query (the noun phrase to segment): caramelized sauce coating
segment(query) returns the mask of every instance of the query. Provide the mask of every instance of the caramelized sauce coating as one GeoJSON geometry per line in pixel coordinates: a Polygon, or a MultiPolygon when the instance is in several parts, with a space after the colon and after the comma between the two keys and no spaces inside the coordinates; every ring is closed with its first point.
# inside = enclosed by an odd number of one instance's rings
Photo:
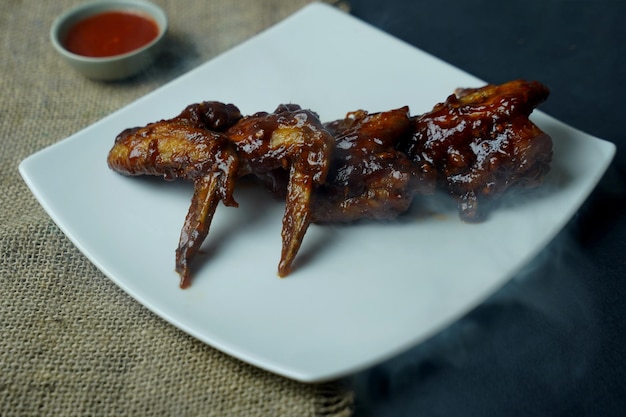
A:
{"type": "Polygon", "coordinates": [[[336,150],[333,156],[329,175],[326,182],[315,191],[314,221],[319,223],[336,222],[349,222],[362,219],[386,219],[393,218],[409,209],[415,194],[429,194],[434,191],[436,180],[436,171],[429,162],[414,162],[396,148],[400,141],[411,135],[412,124],[409,115],[409,110],[407,106],[394,110],[371,114],[363,110],[348,113],[345,118],[326,124],[326,128],[335,136],[336,150]]]}
{"type": "Polygon", "coordinates": [[[549,171],[552,154],[552,142],[549,136],[543,132],[528,118],[533,109],[548,98],[549,90],[540,83],[515,80],[498,86],[490,85],[475,89],[459,89],[444,102],[437,105],[430,112],[413,118],[413,135],[399,147],[416,162],[427,162],[433,164],[439,173],[441,185],[458,200],[461,218],[466,221],[481,221],[485,214],[485,203],[499,196],[510,186],[535,187],[541,184],[544,176],[549,171]]]}
{"type": "Polygon", "coordinates": [[[273,191],[282,193],[281,187],[286,187],[286,206],[282,228],[282,248],[278,271],[279,276],[284,277],[291,271],[293,261],[300,247],[303,238],[311,222],[312,209],[311,204],[311,196],[314,188],[325,182],[335,145],[334,138],[323,126],[315,113],[302,109],[296,105],[281,105],[272,113],[261,112],[244,118],[225,132],[235,146],[241,159],[240,175],[255,175],[267,184],[271,182],[273,191]],[[285,170],[288,174],[287,184],[284,184],[285,170]]]}
{"type": "Polygon", "coordinates": [[[239,164],[239,159],[233,145],[224,134],[206,129],[205,125],[224,128],[238,118],[232,106],[219,103],[202,103],[189,107],[175,118],[149,124],[145,127],[126,129],[118,135],[107,159],[109,167],[119,173],[132,176],[141,175],[163,176],[166,180],[183,179],[194,182],[194,192],[191,204],[182,229],[176,255],[176,270],[180,276],[180,285],[183,289],[190,285],[190,264],[208,233],[212,219],[219,201],[223,201],[226,206],[238,206],[233,197],[233,192],[239,164]]]}

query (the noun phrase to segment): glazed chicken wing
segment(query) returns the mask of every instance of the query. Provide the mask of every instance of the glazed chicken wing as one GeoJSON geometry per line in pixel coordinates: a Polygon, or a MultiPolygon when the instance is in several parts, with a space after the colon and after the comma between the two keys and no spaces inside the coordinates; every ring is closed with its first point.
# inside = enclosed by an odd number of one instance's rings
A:
{"type": "Polygon", "coordinates": [[[484,216],[484,203],[500,195],[511,186],[535,187],[541,183],[550,166],[552,154],[552,139],[528,119],[533,109],[547,98],[550,91],[540,83],[517,80],[496,86],[490,85],[475,89],[459,89],[444,102],[436,105],[432,111],[413,118],[413,135],[399,147],[415,162],[429,162],[437,168],[443,186],[458,200],[461,218],[466,221],[480,221],[484,216]]]}
{"type": "Polygon", "coordinates": [[[215,102],[206,102],[190,105],[174,118],[123,131],[116,139],[108,157],[108,164],[113,170],[126,175],[157,175],[169,180],[180,178],[194,182],[194,192],[176,251],[176,268],[183,288],[190,284],[190,264],[208,233],[212,218],[220,201],[229,206],[238,206],[232,195],[236,179],[253,175],[275,194],[285,196],[286,206],[282,221],[282,245],[278,273],[282,277],[288,275],[310,223],[349,222],[362,219],[390,219],[408,210],[415,196],[433,193],[437,187],[442,187],[458,201],[461,218],[467,221],[483,220],[486,204],[512,186],[533,187],[540,185],[549,169],[552,156],[552,140],[528,119],[533,109],[548,97],[548,89],[538,82],[513,81],[498,86],[490,85],[474,89],[460,89],[426,114],[410,117],[408,107],[372,114],[362,110],[349,113],[345,118],[323,125],[315,113],[295,105],[281,105],[273,113],[261,112],[243,118],[236,106],[215,102]]]}
{"type": "Polygon", "coordinates": [[[272,183],[273,191],[280,191],[281,187],[286,186],[286,207],[283,219],[282,236],[282,250],[278,270],[279,276],[284,277],[290,272],[293,261],[301,245],[302,240],[311,222],[312,209],[311,204],[311,196],[314,188],[325,182],[334,148],[334,139],[321,123],[315,113],[295,105],[281,105],[272,113],[261,112],[244,118],[225,132],[236,148],[241,160],[240,175],[253,174],[266,183],[272,183]],[[287,172],[287,184],[283,183],[287,172]]]}
{"type": "Polygon", "coordinates": [[[317,189],[315,194],[314,221],[319,223],[338,222],[348,222],[361,219],[386,219],[393,218],[409,209],[415,194],[428,194],[434,191],[436,175],[434,168],[429,162],[414,162],[396,148],[399,142],[411,134],[412,124],[409,115],[409,110],[407,106],[394,110],[370,114],[362,110],[349,113],[345,118],[326,124],[326,128],[335,136],[336,148],[326,182],[317,189]]]}
{"type": "Polygon", "coordinates": [[[123,175],[151,175],[162,176],[167,180],[184,179],[194,182],[194,192],[191,204],[182,229],[176,255],[176,270],[180,276],[180,286],[185,289],[190,283],[190,265],[192,260],[208,233],[212,218],[220,199],[226,206],[238,206],[232,196],[238,169],[238,159],[235,148],[224,134],[206,128],[207,125],[215,130],[226,128],[240,118],[235,106],[212,102],[190,105],[178,117],[149,124],[144,127],[127,129],[118,135],[107,159],[109,167],[123,175]]]}

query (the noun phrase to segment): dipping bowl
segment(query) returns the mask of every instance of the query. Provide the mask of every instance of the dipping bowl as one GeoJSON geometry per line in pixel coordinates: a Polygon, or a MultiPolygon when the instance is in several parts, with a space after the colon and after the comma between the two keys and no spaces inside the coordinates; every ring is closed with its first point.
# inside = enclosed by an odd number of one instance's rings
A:
{"type": "Polygon", "coordinates": [[[53,46],[66,62],[77,71],[90,79],[106,81],[119,80],[135,75],[144,70],[153,63],[168,27],[167,16],[161,8],[146,0],[99,0],[82,4],[68,10],[56,18],[51,28],[50,37],[53,46]],[[70,30],[79,22],[85,19],[106,12],[124,12],[137,14],[152,19],[157,26],[158,30],[158,35],[148,43],[131,51],[117,55],[102,57],[95,57],[85,56],[69,51],[66,46],[66,39],[70,30]]]}

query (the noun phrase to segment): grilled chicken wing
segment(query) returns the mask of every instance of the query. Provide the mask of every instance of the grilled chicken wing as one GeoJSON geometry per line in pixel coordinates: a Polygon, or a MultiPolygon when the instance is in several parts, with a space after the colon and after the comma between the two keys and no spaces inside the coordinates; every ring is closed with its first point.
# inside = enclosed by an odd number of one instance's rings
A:
{"type": "Polygon", "coordinates": [[[433,192],[436,184],[436,171],[429,162],[414,162],[395,148],[400,141],[411,135],[412,124],[409,115],[409,110],[407,106],[394,110],[371,114],[362,110],[349,113],[345,118],[326,124],[325,127],[335,136],[336,150],[333,156],[329,174],[325,183],[316,189],[314,212],[313,217],[315,222],[323,223],[332,222],[348,222],[361,219],[386,219],[393,218],[409,209],[415,194],[429,194],[433,192]]]}
{"type": "Polygon", "coordinates": [[[261,112],[243,118],[236,106],[215,102],[206,102],[190,105],[174,118],[123,131],[116,139],[108,157],[108,164],[113,170],[126,175],[157,175],[169,180],[180,178],[194,182],[194,193],[176,252],[176,267],[183,288],[190,284],[190,264],[208,233],[211,221],[219,201],[228,206],[238,206],[232,195],[236,178],[253,175],[273,192],[287,199],[282,224],[282,248],[278,271],[280,277],[288,274],[310,223],[347,222],[362,219],[385,219],[394,217],[406,211],[416,195],[431,194],[438,187],[442,187],[458,201],[461,218],[467,221],[480,221],[484,215],[484,205],[512,186],[534,187],[540,184],[550,167],[552,148],[551,138],[529,120],[530,112],[548,97],[548,89],[540,83],[517,80],[497,86],[491,85],[474,89],[460,89],[426,114],[411,117],[408,107],[372,114],[362,110],[348,113],[346,118],[322,125],[316,114],[295,105],[281,105],[272,113],[261,112]]]}
{"type": "Polygon", "coordinates": [[[261,112],[244,118],[225,132],[236,148],[241,161],[240,175],[255,175],[267,184],[271,182],[273,191],[278,192],[285,186],[286,204],[282,229],[282,250],[278,270],[279,276],[284,277],[289,273],[304,236],[311,222],[311,196],[314,188],[325,182],[334,148],[334,139],[321,123],[315,113],[295,105],[281,105],[272,113],[261,112]],[[286,185],[284,182],[285,172],[288,173],[286,185]]]}
{"type": "Polygon", "coordinates": [[[432,111],[413,118],[413,135],[398,148],[407,153],[412,160],[418,163],[427,162],[433,164],[438,170],[443,187],[458,200],[461,218],[466,221],[480,221],[484,216],[484,204],[501,194],[511,186],[535,187],[541,183],[545,174],[549,171],[552,154],[552,139],[529,120],[530,112],[548,97],[549,90],[540,83],[517,80],[496,86],[490,85],[475,89],[459,89],[444,102],[436,105],[432,111]]]}
{"type": "Polygon", "coordinates": [[[176,270],[180,276],[180,286],[185,289],[190,283],[190,264],[208,233],[211,221],[220,200],[227,206],[238,206],[232,195],[238,170],[238,158],[235,148],[224,134],[216,131],[209,130],[204,126],[209,126],[216,130],[225,128],[240,118],[235,107],[214,102],[197,104],[188,107],[178,117],[149,124],[145,127],[126,129],[118,135],[107,159],[109,167],[122,174],[133,176],[140,175],[149,175],[162,176],[167,180],[183,179],[194,182],[194,194],[181,233],[178,247],[176,251],[176,270]]]}

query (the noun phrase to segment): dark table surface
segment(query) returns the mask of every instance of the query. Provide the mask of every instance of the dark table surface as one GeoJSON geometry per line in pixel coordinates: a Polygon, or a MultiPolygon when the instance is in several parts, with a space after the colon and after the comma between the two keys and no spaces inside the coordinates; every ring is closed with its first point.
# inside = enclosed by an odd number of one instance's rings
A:
{"type": "Polygon", "coordinates": [[[444,331],[407,353],[359,374],[352,379],[357,394],[357,416],[626,416],[626,150],[626,105],[626,0],[486,0],[402,1],[351,0],[352,13],[359,18],[486,81],[497,83],[519,78],[538,80],[549,86],[552,94],[541,110],[581,130],[617,144],[616,158],[591,196],[567,226],[534,261],[493,297],[444,331]]]}

